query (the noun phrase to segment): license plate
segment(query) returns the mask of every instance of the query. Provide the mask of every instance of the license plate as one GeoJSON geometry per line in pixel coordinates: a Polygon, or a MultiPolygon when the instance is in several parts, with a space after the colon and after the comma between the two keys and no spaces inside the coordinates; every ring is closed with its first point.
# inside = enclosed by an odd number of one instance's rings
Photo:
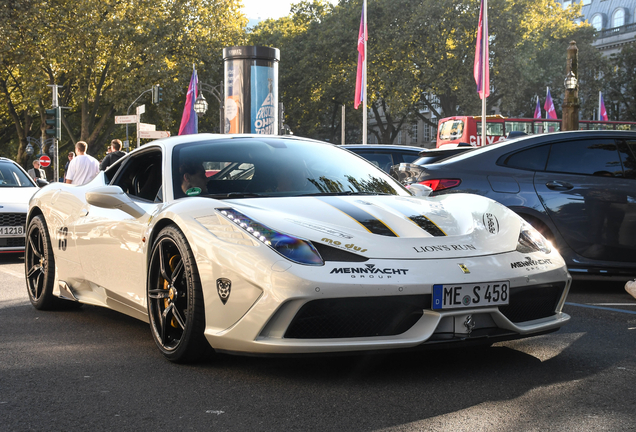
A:
{"type": "Polygon", "coordinates": [[[494,282],[466,284],[437,284],[433,286],[433,309],[437,310],[499,305],[509,305],[510,289],[509,281],[494,282]]]}
{"type": "Polygon", "coordinates": [[[23,236],[25,235],[23,226],[15,226],[11,227],[3,226],[4,227],[0,227],[0,236],[7,237],[12,237],[23,236]]]}

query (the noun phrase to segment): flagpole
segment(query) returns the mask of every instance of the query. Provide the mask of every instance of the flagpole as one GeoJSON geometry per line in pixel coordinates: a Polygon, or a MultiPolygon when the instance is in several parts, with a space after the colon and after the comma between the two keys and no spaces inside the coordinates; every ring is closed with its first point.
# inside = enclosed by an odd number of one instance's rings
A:
{"type": "Polygon", "coordinates": [[[481,75],[482,81],[481,85],[482,93],[482,141],[481,145],[483,146],[487,144],[486,118],[486,69],[488,66],[486,60],[486,56],[488,45],[487,18],[487,10],[488,6],[487,0],[484,0],[483,7],[482,34],[482,57],[481,61],[482,65],[482,71],[481,75]]]}
{"type": "Polygon", "coordinates": [[[362,143],[367,145],[367,77],[367,72],[368,50],[367,37],[368,39],[367,30],[367,0],[364,0],[363,6],[364,24],[364,36],[363,40],[364,46],[363,73],[363,81],[364,85],[362,90],[363,94],[363,139],[362,143]]]}
{"type": "MultiPolygon", "coordinates": [[[[549,90],[549,87],[546,87],[546,103],[547,101],[548,94],[549,90]]],[[[549,109],[546,109],[546,115],[545,113],[546,117],[544,118],[548,119],[549,117],[548,118],[549,109]]],[[[545,106],[544,107],[545,109],[545,106]]]]}
{"type": "Polygon", "coordinates": [[[602,93],[603,92],[599,91],[599,95],[598,110],[598,120],[600,121],[602,120],[601,107],[601,101],[602,93]]]}

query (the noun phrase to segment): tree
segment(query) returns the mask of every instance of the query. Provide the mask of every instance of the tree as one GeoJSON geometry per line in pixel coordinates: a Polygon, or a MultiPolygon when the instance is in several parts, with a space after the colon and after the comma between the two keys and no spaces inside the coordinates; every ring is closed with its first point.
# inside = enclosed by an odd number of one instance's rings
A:
{"type": "Polygon", "coordinates": [[[171,0],[157,3],[146,0],[133,0],[126,2],[115,0],[87,0],[80,2],[65,0],[52,0],[43,4],[34,0],[10,0],[11,6],[0,10],[0,95],[4,114],[10,117],[16,129],[16,136],[19,141],[17,161],[25,165],[26,136],[38,125],[43,128],[43,107],[49,106],[50,94],[47,84],[62,85],[59,103],[65,107],[63,141],[60,150],[70,149],[78,139],[89,143],[89,153],[93,155],[103,152],[115,130],[113,115],[125,113],[130,103],[142,92],[157,83],[162,83],[165,103],[150,109],[148,113],[167,129],[175,130],[175,118],[180,118],[179,104],[183,109],[183,98],[194,62],[203,73],[220,76],[222,47],[243,42],[246,19],[241,15],[239,0],[171,0]],[[35,114],[40,121],[32,119],[35,114]]]}
{"type": "Polygon", "coordinates": [[[623,48],[621,52],[615,55],[611,59],[611,67],[606,76],[607,82],[605,101],[606,107],[611,120],[632,121],[636,121],[636,45],[632,44],[623,48]]]}

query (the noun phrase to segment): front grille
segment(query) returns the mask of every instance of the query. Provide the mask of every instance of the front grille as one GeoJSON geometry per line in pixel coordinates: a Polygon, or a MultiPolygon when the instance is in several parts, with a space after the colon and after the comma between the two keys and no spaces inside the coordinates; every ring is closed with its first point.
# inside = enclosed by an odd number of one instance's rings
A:
{"type": "Polygon", "coordinates": [[[284,336],[286,338],[313,339],[320,338],[345,338],[398,335],[405,332],[413,326],[423,314],[423,309],[431,309],[431,295],[412,295],[381,297],[364,297],[314,300],[307,303],[300,309],[292,321],[284,336]]]}
{"type": "Polygon", "coordinates": [[[500,312],[507,318],[514,323],[523,322],[548,317],[555,314],[558,303],[562,296],[565,286],[565,281],[559,283],[535,285],[515,288],[511,288],[510,295],[509,305],[499,307],[500,312]]]}
{"type": "Polygon", "coordinates": [[[0,248],[7,247],[25,247],[25,238],[23,237],[19,237],[17,238],[0,238],[0,248]]]}
{"type": "Polygon", "coordinates": [[[26,213],[0,213],[0,226],[21,226],[19,225],[25,226],[26,222],[26,213]]]}

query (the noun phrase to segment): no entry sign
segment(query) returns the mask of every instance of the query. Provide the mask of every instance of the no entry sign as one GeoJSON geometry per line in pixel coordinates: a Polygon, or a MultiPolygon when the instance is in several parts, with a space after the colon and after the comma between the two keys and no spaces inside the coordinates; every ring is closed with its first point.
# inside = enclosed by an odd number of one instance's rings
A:
{"type": "Polygon", "coordinates": [[[51,161],[50,157],[46,155],[42,155],[39,159],[40,166],[43,167],[48,167],[51,163],[51,161]]]}

